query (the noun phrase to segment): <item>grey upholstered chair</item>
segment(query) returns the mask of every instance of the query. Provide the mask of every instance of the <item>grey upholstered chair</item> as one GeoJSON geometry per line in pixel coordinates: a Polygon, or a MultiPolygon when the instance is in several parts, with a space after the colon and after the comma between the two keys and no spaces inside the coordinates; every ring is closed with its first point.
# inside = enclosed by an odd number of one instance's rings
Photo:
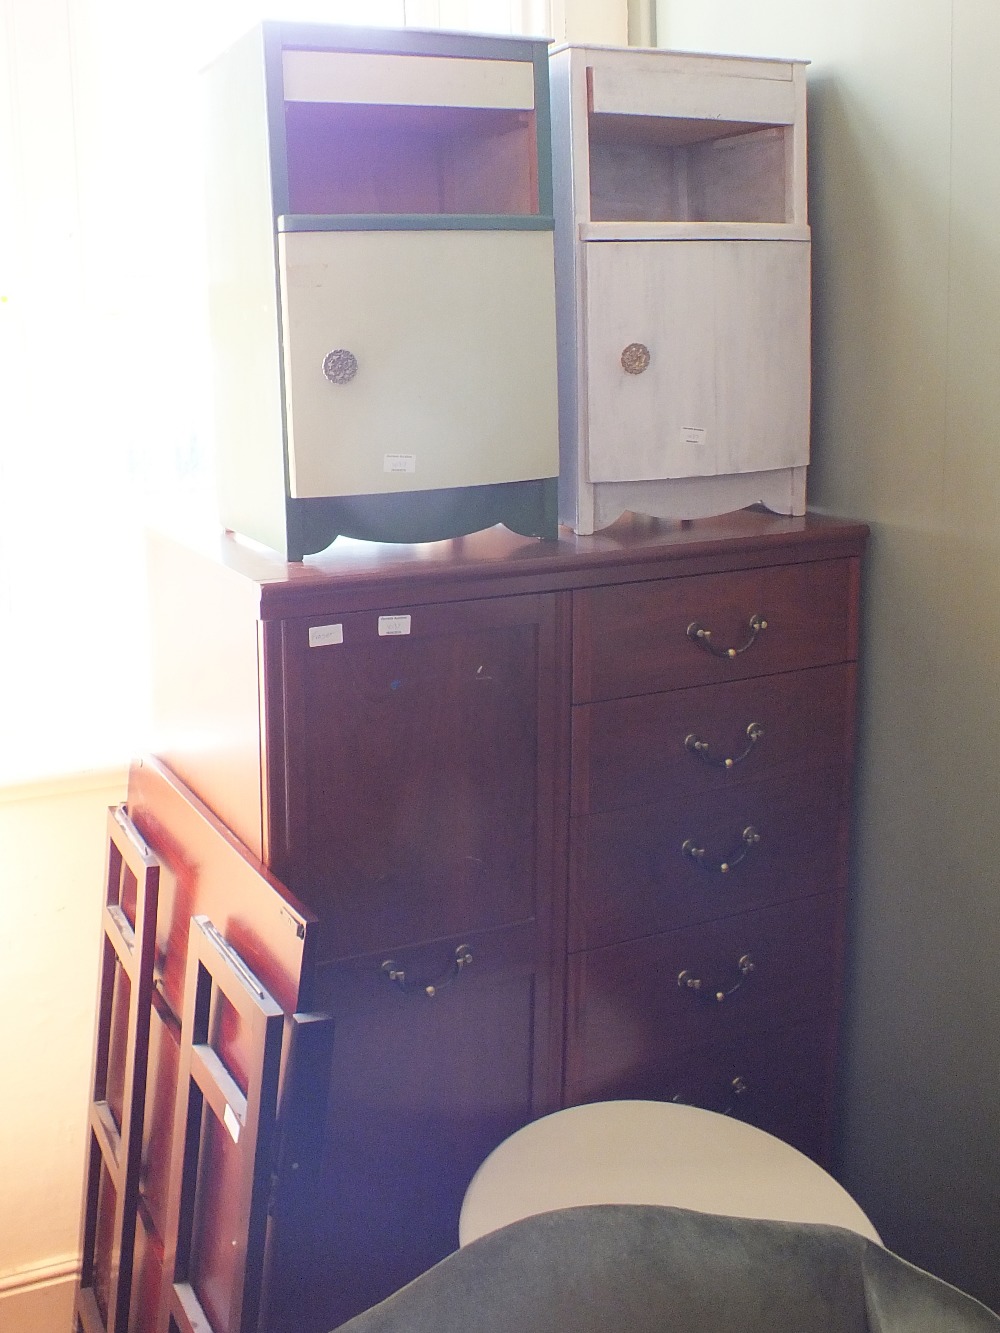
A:
{"type": "Polygon", "coordinates": [[[472,1242],[373,1308],[341,1326],[339,1333],[610,1333],[792,1333],[999,1333],[1000,1318],[976,1301],[853,1232],[833,1227],[733,1218],[644,1205],[596,1205],[531,1216],[472,1242]]]}

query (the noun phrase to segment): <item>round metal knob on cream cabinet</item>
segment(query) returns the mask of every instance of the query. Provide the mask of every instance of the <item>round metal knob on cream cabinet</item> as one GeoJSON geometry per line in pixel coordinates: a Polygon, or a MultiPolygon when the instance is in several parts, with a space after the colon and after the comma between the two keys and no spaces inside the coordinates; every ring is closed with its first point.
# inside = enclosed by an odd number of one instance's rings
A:
{"type": "Polygon", "coordinates": [[[626,346],[621,353],[621,364],[626,373],[633,375],[640,375],[648,368],[651,358],[649,349],[644,343],[634,342],[626,346]]]}
{"type": "Polygon", "coordinates": [[[322,364],[323,375],[333,384],[344,384],[350,382],[356,375],[358,371],[358,364],[357,359],[353,353],[346,349],[336,349],[329,352],[325,357],[322,364]]]}

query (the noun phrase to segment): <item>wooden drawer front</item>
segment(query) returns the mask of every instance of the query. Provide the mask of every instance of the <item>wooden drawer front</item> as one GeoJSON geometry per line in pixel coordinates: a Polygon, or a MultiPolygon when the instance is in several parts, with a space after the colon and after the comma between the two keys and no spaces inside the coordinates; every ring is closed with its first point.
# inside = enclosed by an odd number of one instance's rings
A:
{"type": "Polygon", "coordinates": [[[594,114],[607,114],[777,124],[794,122],[796,107],[791,63],[770,62],[754,77],[755,70],[727,67],[721,62],[692,63],[686,71],[667,70],[643,58],[588,69],[590,111],[594,114]]]}
{"type": "Polygon", "coordinates": [[[319,959],[368,953],[384,942],[408,944],[530,920],[545,900],[547,865],[540,854],[552,822],[554,752],[539,741],[554,728],[553,599],[543,596],[437,606],[386,607],[385,613],[332,614],[326,624],[290,620],[282,624],[288,755],[287,798],[290,845],[280,871],[320,915],[319,959]]]}
{"type": "Polygon", "coordinates": [[[573,820],[571,834],[571,876],[576,889],[570,902],[570,950],[594,948],[821,892],[845,887],[849,836],[844,769],[819,770],[804,780],[792,775],[781,783],[746,783],[731,792],[717,792],[677,801],[573,820]]]}
{"type": "Polygon", "coordinates": [[[672,798],[677,794],[732,788],[744,780],[851,761],[855,675],[853,663],[811,670],[576,706],[573,712],[572,769],[572,806],[574,814],[598,813],[672,798]]]}
{"type": "Polygon", "coordinates": [[[333,1064],[325,1115],[322,1160],[316,1164],[315,1211],[294,1241],[292,1261],[300,1269],[325,1322],[307,1323],[318,1330],[338,1325],[412,1279],[457,1246],[457,1222],[464,1191],[480,1162],[500,1141],[547,1107],[538,1103],[534,1049],[542,1027],[533,933],[525,928],[460,939],[392,955],[411,980],[434,978],[446,970],[458,944],[468,944],[473,960],[454,981],[431,997],[419,990],[406,994],[382,972],[383,953],[320,968],[316,1002],[334,1018],[333,1064]]]}
{"type": "Polygon", "coordinates": [[[828,1152],[827,1137],[834,1062],[834,1013],[824,1017],[821,1011],[810,1023],[766,1031],[674,1058],[664,1058],[659,1050],[649,1050],[647,1060],[623,1073],[601,1069],[597,1061],[581,1072],[582,1082],[571,1090],[571,1102],[624,1098],[675,1101],[730,1115],[778,1136],[815,1159],[824,1160],[828,1152]]]}
{"type": "Polygon", "coordinates": [[[820,1009],[810,1023],[751,1035],[745,1040],[682,1057],[667,1073],[662,1085],[670,1090],[670,1099],[719,1111],[729,1111],[733,1116],[773,1134],[822,1163],[830,1156],[829,1134],[835,1060],[836,1014],[832,1011],[825,1017],[820,1009]]]}
{"type": "Polygon", "coordinates": [[[396,1015],[402,998],[422,1002],[415,1012],[423,1013],[423,1000],[443,1000],[445,995],[461,997],[477,979],[480,984],[501,972],[533,970],[538,966],[538,932],[531,921],[510,928],[452,936],[415,945],[400,945],[398,941],[387,941],[383,948],[367,954],[340,959],[322,965],[322,1001],[316,1004],[339,1021],[368,1011],[396,1015]],[[453,965],[460,953],[473,956],[459,967],[453,965]],[[399,981],[389,975],[392,970],[405,974],[399,981]],[[434,987],[434,995],[425,993],[428,985],[434,987]],[[383,966],[391,961],[393,968],[383,966]]]}
{"type": "Polygon", "coordinates": [[[532,109],[534,105],[533,67],[530,62],[396,54],[286,49],[282,53],[283,94],[286,101],[449,107],[492,107],[532,109]]]}
{"type": "Polygon", "coordinates": [[[856,655],[855,566],[850,560],[830,560],[578,590],[574,594],[574,702],[579,703],[744,678],[850,660],[856,655]],[[710,631],[712,645],[721,650],[736,649],[734,657],[717,656],[687,635],[692,624],[710,631]],[[753,616],[763,617],[768,626],[754,637],[749,625],[753,616]]]}
{"type": "Polygon", "coordinates": [[[617,1085],[648,1065],[653,1057],[667,1061],[709,1045],[744,1039],[748,1034],[790,1024],[819,1006],[826,1010],[839,992],[842,948],[842,894],[831,893],[714,922],[572,956],[569,961],[568,1088],[577,1090],[595,1083],[617,1085]],[[754,970],[743,976],[738,964],[749,956],[754,970]],[[703,984],[700,992],[678,981],[698,980],[703,984]],[[725,1000],[717,1003],[715,995],[727,992],[725,1000]]]}

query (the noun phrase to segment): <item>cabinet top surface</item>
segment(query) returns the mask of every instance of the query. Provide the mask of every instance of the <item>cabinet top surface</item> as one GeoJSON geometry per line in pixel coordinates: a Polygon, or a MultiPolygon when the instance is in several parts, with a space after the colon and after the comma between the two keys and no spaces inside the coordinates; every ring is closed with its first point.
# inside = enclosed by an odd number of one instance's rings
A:
{"type": "MultiPolygon", "coordinates": [[[[569,589],[606,583],[612,570],[616,579],[655,578],[737,568],[747,564],[785,563],[862,554],[869,533],[866,524],[811,514],[795,518],[749,510],[701,520],[665,521],[630,515],[593,536],[578,536],[564,527],[555,541],[520,536],[500,526],[452,540],[412,545],[382,544],[339,538],[326,550],[299,563],[286,562],[279,554],[229,533],[214,536],[196,547],[195,557],[244,585],[263,619],[311,613],[310,602],[337,594],[355,600],[390,596],[390,600],[469,597],[569,589]]],[[[156,536],[153,543],[177,546],[175,542],[156,536]]]]}
{"type": "Polygon", "coordinates": [[[549,56],[556,56],[566,52],[580,52],[589,57],[631,60],[648,57],[663,63],[678,62],[695,67],[710,64],[714,67],[729,66],[733,72],[742,68],[748,75],[767,78],[769,66],[777,70],[798,65],[803,66],[811,63],[808,59],[797,57],[772,57],[703,51],[691,51],[662,47],[625,47],[603,44],[577,43],[562,43],[549,47],[549,56]]]}
{"type": "MultiPolygon", "coordinates": [[[[241,40],[263,41],[266,45],[281,48],[325,51],[392,52],[405,54],[478,55],[499,59],[523,59],[536,54],[544,60],[552,41],[548,37],[495,34],[411,27],[398,28],[302,21],[263,20],[248,31],[241,40]]],[[[227,48],[218,58],[225,59],[231,48],[227,48]]]]}

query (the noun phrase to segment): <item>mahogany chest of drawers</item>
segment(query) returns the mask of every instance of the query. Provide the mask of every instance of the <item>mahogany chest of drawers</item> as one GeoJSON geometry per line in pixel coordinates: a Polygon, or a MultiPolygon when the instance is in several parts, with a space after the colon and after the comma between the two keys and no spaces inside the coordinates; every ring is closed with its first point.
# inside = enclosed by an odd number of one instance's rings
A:
{"type": "MultiPolygon", "coordinates": [[[[567,1103],[617,1097],[677,1098],[744,1116],[824,1161],[829,1151],[844,947],[862,524],[750,512],[679,524],[631,519],[600,535],[536,542],[497,528],[466,539],[410,548],[341,543],[299,565],[226,537],[207,553],[159,540],[151,549],[159,764],[207,807],[299,902],[303,945],[293,980],[276,989],[283,1010],[330,1014],[334,1038],[326,1053],[285,1058],[299,1072],[282,1092],[268,1240],[267,1329],[322,1333],[411,1278],[456,1245],[460,1198],[479,1161],[518,1125],[567,1103]]],[[[147,765],[134,770],[128,810],[143,836],[190,885],[181,825],[174,836],[147,765]]],[[[212,911],[220,932],[266,980],[269,941],[234,902],[205,908],[189,887],[183,911],[212,911]]],[[[159,943],[160,1008],[173,1005],[184,926],[176,905],[159,943]]],[[[163,1114],[146,1136],[146,1179],[156,1182],[163,1114]]],[[[168,1105],[171,1061],[155,1055],[158,1106],[168,1105]]]]}

